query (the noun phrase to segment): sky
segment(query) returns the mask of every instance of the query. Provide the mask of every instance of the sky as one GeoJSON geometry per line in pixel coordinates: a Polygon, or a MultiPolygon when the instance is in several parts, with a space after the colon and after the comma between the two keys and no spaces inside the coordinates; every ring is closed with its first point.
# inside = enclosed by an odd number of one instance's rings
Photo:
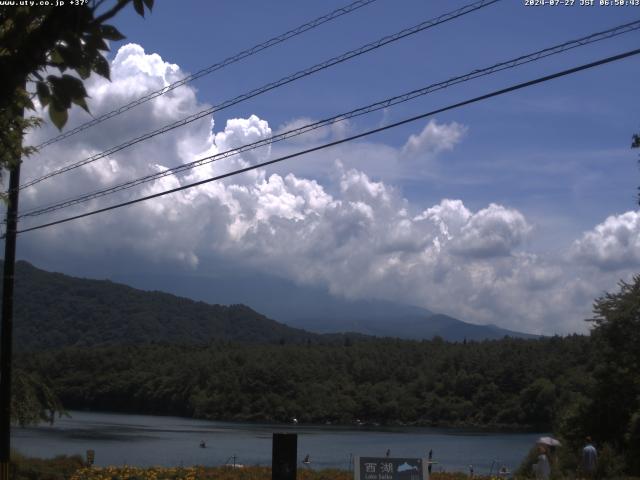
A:
{"type": "MultiPolygon", "coordinates": [[[[18,236],[18,256],[44,269],[103,279],[146,271],[153,275],[197,275],[204,282],[217,271],[250,271],[328,290],[332,295],[349,298],[375,298],[424,307],[474,323],[487,323],[534,334],[586,333],[594,299],[632,277],[640,268],[640,213],[637,208],[638,152],[630,148],[632,134],[640,130],[637,102],[639,56],[630,58],[430,117],[351,142],[147,202],[18,236]]],[[[54,202],[228,150],[301,125],[640,18],[640,7],[570,6],[526,6],[522,1],[504,0],[264,94],[22,191],[21,210],[54,202]]],[[[110,45],[111,82],[94,76],[87,82],[94,117],[344,5],[341,1],[191,1],[158,3],[145,19],[127,10],[113,22],[128,38],[110,45]]],[[[471,3],[458,1],[381,0],[180,88],[84,132],[47,147],[24,162],[22,180],[29,180],[357,47],[471,3]]],[[[369,130],[521,82],[637,48],[640,35],[637,31],[446,89],[279,144],[266,147],[49,215],[23,220],[26,227],[182,185],[369,130]]],[[[57,133],[47,124],[28,135],[27,143],[38,144],[57,133]]],[[[74,108],[67,129],[91,119],[87,112],[74,108]]]]}

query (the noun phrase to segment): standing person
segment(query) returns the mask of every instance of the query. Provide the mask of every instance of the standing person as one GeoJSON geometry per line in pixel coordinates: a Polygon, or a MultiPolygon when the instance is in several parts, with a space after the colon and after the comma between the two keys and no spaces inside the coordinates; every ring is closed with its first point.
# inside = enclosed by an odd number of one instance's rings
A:
{"type": "Polygon", "coordinates": [[[535,475],[536,479],[543,480],[547,480],[550,478],[551,470],[549,460],[547,456],[545,447],[539,444],[538,449],[539,454],[537,463],[533,465],[535,475]]]}
{"type": "Polygon", "coordinates": [[[585,440],[587,444],[583,447],[581,461],[580,463],[582,471],[587,478],[594,478],[595,476],[597,465],[597,451],[593,444],[591,437],[587,436],[585,440]]]}

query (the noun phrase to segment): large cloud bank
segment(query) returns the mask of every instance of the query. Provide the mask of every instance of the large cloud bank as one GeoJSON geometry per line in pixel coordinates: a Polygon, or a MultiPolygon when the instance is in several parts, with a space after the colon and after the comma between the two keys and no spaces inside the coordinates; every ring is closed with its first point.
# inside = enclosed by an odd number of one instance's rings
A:
{"type": "MultiPolygon", "coordinates": [[[[270,173],[262,169],[102,215],[95,216],[23,236],[24,251],[43,252],[53,256],[81,258],[89,262],[114,252],[127,252],[123,257],[205,272],[219,259],[309,284],[325,286],[338,295],[382,298],[420,305],[474,322],[494,323],[507,328],[543,333],[584,331],[592,299],[640,264],[640,216],[636,211],[610,217],[566,248],[566,253],[552,257],[533,253],[528,246],[535,240],[536,230],[521,211],[494,202],[474,211],[458,199],[444,199],[432,206],[408,202],[398,188],[357,167],[363,160],[327,150],[322,161],[332,173],[321,180],[310,174],[270,173]]],[[[268,122],[254,115],[229,121],[220,130],[209,117],[73,172],[24,191],[24,207],[39,205],[171,167],[264,138],[272,134],[268,122]]],[[[24,178],[29,179],[205,108],[191,87],[182,87],[85,133],[53,145],[26,163],[24,178]]],[[[112,63],[112,82],[92,78],[89,85],[92,112],[98,115],[184,76],[180,68],[132,44],[120,48],[112,63]]],[[[400,162],[453,149],[464,138],[467,126],[431,120],[399,149],[387,146],[376,149],[400,162]]],[[[220,162],[209,164],[179,176],[173,175],[108,199],[109,203],[175,187],[273,157],[271,149],[265,148],[220,162]]],[[[348,125],[317,133],[308,142],[341,136],[348,125]]],[[[56,134],[50,126],[34,132],[30,138],[34,144],[56,134]]],[[[75,110],[71,116],[71,126],[87,118],[75,110]]],[[[104,200],[64,212],[75,212],[105,204],[104,200]]],[[[366,155],[367,148],[353,149],[353,157],[366,155]]],[[[306,121],[300,117],[281,130],[306,121]]]]}
{"type": "Polygon", "coordinates": [[[591,231],[587,232],[579,239],[574,242],[571,252],[575,259],[607,271],[612,271],[640,266],[640,212],[631,211],[621,215],[608,217],[604,222],[598,225],[591,231]]]}

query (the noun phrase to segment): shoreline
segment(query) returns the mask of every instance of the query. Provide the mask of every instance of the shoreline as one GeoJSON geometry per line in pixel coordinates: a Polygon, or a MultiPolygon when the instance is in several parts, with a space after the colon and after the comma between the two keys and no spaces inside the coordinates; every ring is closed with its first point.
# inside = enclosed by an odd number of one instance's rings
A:
{"type": "MultiPolygon", "coordinates": [[[[249,425],[254,427],[271,426],[284,429],[306,428],[315,429],[324,429],[391,432],[395,430],[402,431],[406,429],[425,430],[444,433],[451,432],[462,434],[528,434],[533,433],[543,435],[549,433],[551,429],[541,428],[535,428],[531,426],[509,425],[487,425],[446,423],[434,424],[408,423],[385,423],[362,421],[358,423],[347,423],[329,422],[325,423],[287,422],[280,422],[270,419],[253,419],[249,420],[239,419],[218,419],[194,416],[186,416],[174,414],[151,413],[127,410],[74,409],[73,409],[68,409],[66,413],[121,415],[141,416],[159,418],[172,418],[186,420],[202,421],[229,425],[234,426],[249,425]]],[[[56,417],[57,420],[64,417],[56,417]]]]}
{"type": "Polygon", "coordinates": [[[215,466],[224,464],[229,457],[236,456],[239,463],[246,465],[268,465],[271,461],[273,432],[297,433],[299,460],[310,454],[312,469],[335,468],[348,468],[351,456],[384,456],[389,448],[392,457],[425,458],[432,449],[438,470],[466,471],[469,464],[473,464],[477,473],[488,473],[494,460],[513,469],[517,467],[541,433],[516,434],[508,433],[495,434],[470,430],[407,426],[395,427],[376,426],[364,427],[332,425],[276,424],[203,421],[183,417],[134,415],[71,411],[72,418],[62,420],[52,426],[46,425],[15,432],[12,444],[23,454],[39,457],[51,457],[57,455],[84,454],[87,449],[94,449],[96,465],[106,466],[134,463],[139,466],[166,465],[202,465],[215,466]],[[203,440],[208,448],[198,448],[203,440]]]}

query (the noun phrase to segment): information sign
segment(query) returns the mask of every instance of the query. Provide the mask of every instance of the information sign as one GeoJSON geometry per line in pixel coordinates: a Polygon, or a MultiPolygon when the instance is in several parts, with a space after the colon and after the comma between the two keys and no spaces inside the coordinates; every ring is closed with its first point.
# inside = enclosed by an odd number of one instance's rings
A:
{"type": "Polygon", "coordinates": [[[354,480],[428,480],[429,476],[427,470],[428,460],[423,458],[401,458],[379,457],[355,457],[354,466],[354,480]]]}

